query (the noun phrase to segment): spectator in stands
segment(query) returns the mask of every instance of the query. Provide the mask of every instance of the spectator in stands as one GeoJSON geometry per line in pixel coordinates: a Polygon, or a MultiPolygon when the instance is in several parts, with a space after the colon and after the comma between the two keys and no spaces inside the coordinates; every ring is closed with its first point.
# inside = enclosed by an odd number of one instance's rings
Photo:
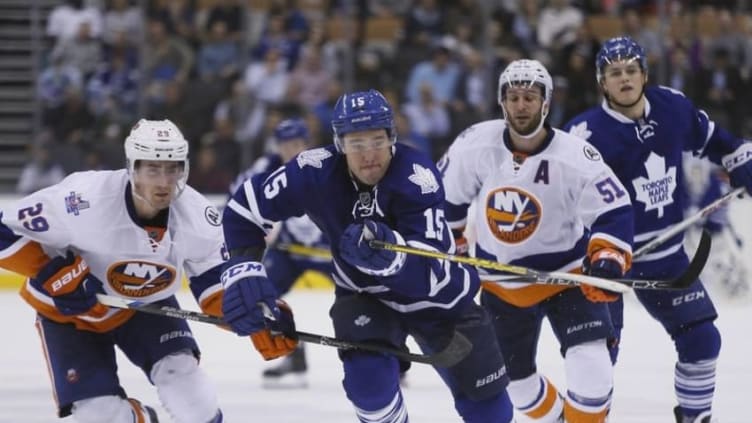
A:
{"type": "Polygon", "coordinates": [[[417,64],[411,72],[406,87],[406,98],[408,102],[419,103],[421,99],[421,86],[428,84],[431,88],[433,98],[441,104],[447,104],[454,96],[458,79],[460,75],[460,69],[458,65],[451,57],[450,51],[446,46],[439,45],[433,49],[431,60],[425,61],[417,64]]]}
{"type": "Polygon", "coordinates": [[[321,63],[320,51],[315,47],[304,48],[299,62],[290,76],[287,97],[291,101],[301,106],[307,110],[313,110],[316,106],[327,99],[329,87],[333,80],[333,76],[329,72],[321,63]]]}
{"type": "Polygon", "coordinates": [[[253,111],[247,122],[243,124],[245,136],[251,138],[257,137],[264,123],[267,108],[271,105],[277,105],[283,102],[289,85],[289,78],[286,63],[281,55],[281,51],[270,47],[265,53],[263,60],[250,63],[244,73],[244,82],[246,93],[254,102],[253,111]]]}
{"type": "Polygon", "coordinates": [[[58,41],[67,40],[75,38],[82,23],[88,23],[91,31],[91,36],[96,39],[100,38],[102,31],[102,18],[101,13],[96,7],[84,7],[84,0],[65,0],[64,3],[54,7],[49,16],[47,22],[46,34],[57,42],[58,41]]]}
{"type": "Polygon", "coordinates": [[[221,22],[225,25],[227,36],[230,40],[237,41],[241,40],[243,27],[243,11],[238,0],[215,0],[209,10],[205,25],[202,29],[204,35],[202,37],[205,41],[211,38],[212,29],[217,22],[221,22]]]}
{"type": "Polygon", "coordinates": [[[406,36],[411,38],[415,37],[422,38],[429,42],[436,42],[444,34],[446,22],[444,13],[439,6],[437,0],[416,0],[414,6],[410,9],[406,18],[405,30],[406,36]]]}
{"type": "Polygon", "coordinates": [[[144,48],[144,59],[145,81],[147,85],[147,95],[150,102],[159,103],[164,101],[164,87],[171,82],[183,83],[187,81],[194,61],[194,54],[189,45],[179,38],[169,35],[166,30],[165,25],[161,20],[151,19],[148,26],[149,36],[144,48]]]}
{"type": "Polygon", "coordinates": [[[107,45],[115,44],[122,34],[129,45],[134,46],[139,44],[143,37],[144,18],[139,7],[133,5],[130,0],[110,0],[109,6],[104,14],[102,39],[107,45]]]}
{"type": "Polygon", "coordinates": [[[709,67],[702,72],[699,81],[699,94],[700,98],[698,101],[703,107],[714,119],[719,126],[730,128],[732,133],[739,133],[741,126],[741,117],[738,113],[739,95],[743,89],[743,83],[738,68],[731,64],[729,52],[723,48],[719,48],[713,52],[713,59],[709,67]]]}
{"type": "Polygon", "coordinates": [[[128,64],[125,50],[119,50],[114,52],[109,62],[104,62],[100,64],[97,70],[88,81],[86,89],[88,107],[95,116],[104,117],[109,121],[127,125],[137,119],[138,93],[138,71],[128,64]]]}
{"type": "Polygon", "coordinates": [[[201,47],[198,54],[197,67],[199,77],[206,81],[219,81],[224,85],[229,86],[229,80],[237,74],[240,62],[240,52],[236,41],[229,34],[225,22],[220,20],[215,20],[210,28],[210,32],[208,38],[201,47]]]}
{"type": "Polygon", "coordinates": [[[225,193],[228,187],[232,182],[234,175],[220,165],[217,160],[217,156],[216,152],[211,145],[202,145],[196,154],[196,158],[191,166],[188,183],[191,187],[204,194],[211,193],[225,193]]]}
{"type": "Polygon", "coordinates": [[[542,49],[538,41],[538,32],[540,11],[538,1],[525,1],[520,3],[520,10],[514,17],[512,24],[512,34],[521,42],[519,46],[525,57],[534,57],[539,56],[538,52],[542,49]]]}
{"type": "Polygon", "coordinates": [[[272,49],[277,51],[283,59],[286,65],[287,70],[293,69],[297,62],[300,48],[302,43],[295,37],[288,34],[285,28],[285,16],[281,13],[270,13],[265,30],[262,34],[257,46],[253,50],[253,58],[259,60],[266,56],[268,51],[272,49]]]}
{"type": "Polygon", "coordinates": [[[83,85],[83,77],[80,70],[68,64],[64,63],[61,57],[52,57],[51,65],[42,71],[37,82],[37,95],[41,100],[44,114],[51,110],[61,106],[65,99],[65,92],[72,89],[81,89],[83,85]]]}
{"type": "Polygon", "coordinates": [[[194,6],[195,0],[156,0],[151,2],[147,15],[152,19],[160,20],[165,26],[167,32],[172,35],[179,37],[192,46],[195,47],[199,45],[197,25],[196,26],[197,16],[194,6]]]}
{"type": "Polygon", "coordinates": [[[666,85],[682,92],[689,98],[694,100],[698,100],[697,91],[697,76],[691,69],[690,62],[686,51],[683,47],[679,46],[670,51],[668,59],[668,75],[666,85]]]}
{"type": "Polygon", "coordinates": [[[402,107],[402,111],[409,120],[409,124],[413,131],[419,135],[428,139],[428,144],[423,147],[424,151],[435,158],[443,154],[450,128],[450,118],[446,103],[437,100],[434,95],[432,85],[425,83],[419,87],[419,97],[418,101],[411,101],[407,103],[402,107]]]}
{"type": "Polygon", "coordinates": [[[75,37],[71,38],[61,39],[56,45],[51,54],[53,60],[60,60],[64,65],[68,65],[76,68],[83,73],[85,80],[93,73],[102,59],[102,49],[99,40],[92,37],[90,22],[81,22],[75,37]]]}
{"type": "MultiPolygon", "coordinates": [[[[538,42],[541,47],[548,50],[548,56],[555,58],[558,56],[558,52],[565,46],[573,42],[576,38],[577,31],[584,23],[584,16],[581,10],[571,5],[569,0],[549,0],[548,5],[542,9],[540,14],[537,31],[538,42]]],[[[547,61],[552,64],[556,63],[549,60],[547,61]]]]}

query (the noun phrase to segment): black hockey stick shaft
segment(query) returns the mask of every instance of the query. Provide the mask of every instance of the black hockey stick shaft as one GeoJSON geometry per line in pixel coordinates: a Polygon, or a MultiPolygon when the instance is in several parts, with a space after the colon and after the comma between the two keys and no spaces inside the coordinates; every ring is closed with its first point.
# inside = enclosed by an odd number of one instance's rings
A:
{"type": "MultiPolygon", "coordinates": [[[[361,350],[392,355],[402,360],[427,364],[439,367],[451,367],[466,357],[472,349],[472,343],[460,333],[455,332],[453,337],[444,349],[436,353],[428,355],[412,353],[378,344],[363,342],[348,341],[311,333],[296,331],[295,335],[300,341],[338,348],[345,350],[361,350]]],[[[227,325],[221,318],[200,312],[161,305],[126,299],[119,297],[102,294],[97,294],[97,298],[100,303],[111,307],[136,310],[141,312],[223,326],[227,325]]]]}
{"type": "MultiPolygon", "coordinates": [[[[613,281],[630,287],[634,289],[651,290],[680,290],[685,289],[691,285],[700,275],[709,257],[711,245],[711,237],[707,231],[703,231],[701,237],[698,247],[687,268],[682,274],[675,278],[670,280],[657,280],[635,279],[624,278],[618,279],[613,279],[613,281]]],[[[497,282],[533,282],[537,280],[527,276],[508,276],[494,277],[497,275],[482,275],[481,279],[497,282]]]]}

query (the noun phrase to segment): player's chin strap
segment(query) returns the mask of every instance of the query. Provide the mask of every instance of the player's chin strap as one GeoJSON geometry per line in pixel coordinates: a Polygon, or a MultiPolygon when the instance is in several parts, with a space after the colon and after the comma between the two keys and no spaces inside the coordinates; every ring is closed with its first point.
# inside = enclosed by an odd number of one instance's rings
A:
{"type": "Polygon", "coordinates": [[[684,289],[694,282],[699,276],[708,258],[711,244],[711,236],[704,230],[697,251],[686,271],[676,279],[666,280],[618,279],[612,280],[590,276],[556,271],[550,272],[540,271],[524,267],[500,263],[496,261],[473,257],[461,256],[406,246],[387,243],[382,241],[374,240],[368,241],[371,248],[383,249],[466,264],[479,268],[506,272],[513,275],[483,275],[481,279],[497,282],[520,282],[536,284],[557,285],[575,285],[586,284],[611,291],[623,293],[635,289],[684,289]]]}
{"type": "MultiPolygon", "coordinates": [[[[447,368],[454,366],[462,360],[469,354],[473,347],[472,343],[463,335],[456,330],[446,347],[442,350],[428,355],[411,353],[411,352],[374,343],[343,340],[322,335],[296,331],[294,336],[300,341],[338,348],[344,350],[360,350],[391,355],[401,360],[427,364],[438,367],[447,368]]],[[[199,312],[162,305],[133,300],[102,294],[96,294],[99,302],[110,307],[136,310],[141,312],[222,326],[226,326],[225,321],[218,317],[199,312]]]]}

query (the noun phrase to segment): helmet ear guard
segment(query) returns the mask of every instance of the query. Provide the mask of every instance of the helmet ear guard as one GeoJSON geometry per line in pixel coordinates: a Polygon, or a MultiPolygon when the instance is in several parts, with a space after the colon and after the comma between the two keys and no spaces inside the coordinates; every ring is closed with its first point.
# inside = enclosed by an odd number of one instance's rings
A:
{"type": "Polygon", "coordinates": [[[345,94],[339,98],[334,107],[334,116],[332,120],[332,125],[335,146],[338,152],[344,154],[344,137],[347,133],[380,129],[385,129],[393,145],[397,137],[392,109],[385,97],[379,91],[372,89],[370,90],[345,94]]]}

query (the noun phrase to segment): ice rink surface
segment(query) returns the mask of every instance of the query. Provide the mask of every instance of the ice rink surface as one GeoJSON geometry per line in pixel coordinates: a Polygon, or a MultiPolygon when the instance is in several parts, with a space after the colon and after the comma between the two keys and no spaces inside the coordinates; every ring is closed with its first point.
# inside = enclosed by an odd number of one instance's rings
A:
{"type": "MultiPolygon", "coordinates": [[[[355,422],[354,415],[341,387],[342,375],[335,348],[313,345],[308,346],[309,388],[300,390],[266,390],[261,388],[261,371],[271,364],[262,361],[248,340],[206,324],[192,323],[192,327],[203,352],[202,364],[217,386],[226,422],[327,423],[355,422]]],[[[625,323],[620,357],[615,376],[615,392],[611,423],[673,423],[672,409],[676,402],[673,391],[673,369],[675,358],[673,345],[658,323],[652,320],[631,296],[626,298],[625,323]]],[[[56,418],[50,385],[31,308],[14,292],[4,291],[0,293],[0,334],[3,340],[0,346],[0,423],[35,423],[63,421],[56,418]]],[[[717,322],[723,337],[723,346],[717,372],[717,388],[713,414],[719,423],[752,423],[752,342],[750,338],[752,319],[752,302],[747,298],[731,298],[717,291],[713,296],[721,316],[717,322]]],[[[415,363],[408,374],[404,393],[412,422],[459,422],[448,393],[430,367],[415,363]]],[[[327,312],[333,297],[331,292],[299,290],[286,297],[295,312],[299,330],[330,335],[332,331],[327,312]]],[[[166,414],[159,406],[155,391],[136,368],[120,354],[119,359],[121,382],[129,395],[157,407],[163,421],[170,422],[166,414]]],[[[562,362],[549,328],[544,326],[538,358],[539,370],[550,377],[559,388],[564,388],[562,362]]],[[[752,239],[752,201],[734,203],[734,220],[741,222],[737,229],[750,246],[752,239]]],[[[196,309],[195,304],[188,294],[180,294],[183,308],[196,309]]],[[[752,266],[752,250],[748,247],[744,253],[752,266]]]]}

